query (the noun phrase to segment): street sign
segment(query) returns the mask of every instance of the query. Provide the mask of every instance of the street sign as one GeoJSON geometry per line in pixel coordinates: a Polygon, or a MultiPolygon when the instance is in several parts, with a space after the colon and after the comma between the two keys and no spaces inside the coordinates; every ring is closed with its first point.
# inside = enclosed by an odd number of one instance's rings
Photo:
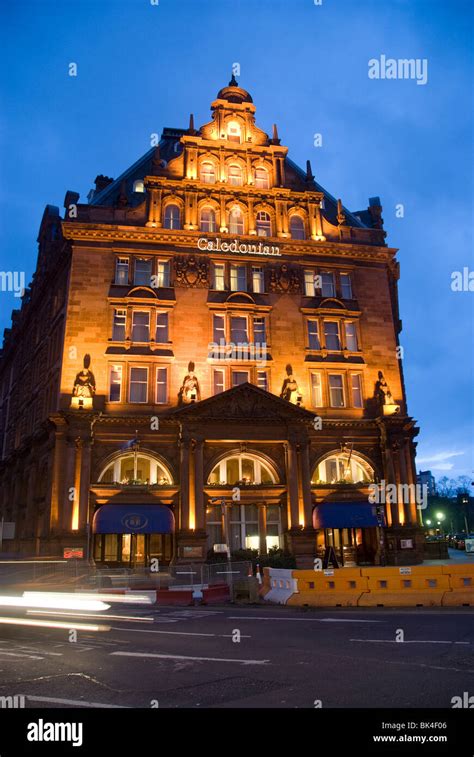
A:
{"type": "Polygon", "coordinates": [[[465,539],[465,549],[466,553],[474,553],[474,539],[465,539]]]}

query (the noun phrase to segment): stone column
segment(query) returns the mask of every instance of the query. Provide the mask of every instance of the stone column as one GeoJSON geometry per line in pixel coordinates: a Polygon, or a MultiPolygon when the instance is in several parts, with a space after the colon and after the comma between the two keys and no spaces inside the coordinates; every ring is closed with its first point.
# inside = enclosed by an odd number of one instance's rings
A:
{"type": "Polygon", "coordinates": [[[75,440],[75,457],[74,480],[74,495],[71,521],[69,525],[69,530],[77,531],[80,527],[80,503],[81,481],[82,457],[82,439],[78,436],[75,440]]]}
{"type": "Polygon", "coordinates": [[[248,197],[248,231],[249,235],[256,235],[255,222],[254,205],[254,201],[252,197],[248,197]]]}
{"type": "Polygon", "coordinates": [[[267,545],[266,541],[267,531],[267,520],[266,505],[259,505],[258,508],[258,517],[259,539],[259,551],[261,555],[267,555],[267,545]]]}
{"type": "Polygon", "coordinates": [[[220,233],[227,233],[228,229],[227,224],[226,211],[226,207],[225,196],[221,193],[220,200],[220,233]]]}
{"type": "Polygon", "coordinates": [[[159,228],[162,226],[161,217],[162,191],[161,189],[151,189],[150,194],[148,214],[148,220],[146,224],[147,227],[154,227],[159,228]]]}
{"type": "Polygon", "coordinates": [[[89,521],[89,502],[91,465],[91,438],[87,438],[83,440],[82,449],[82,461],[80,487],[79,514],[79,526],[81,530],[86,527],[89,521]]]}
{"type": "Polygon", "coordinates": [[[203,450],[203,441],[199,439],[195,441],[194,458],[195,502],[195,526],[196,530],[205,530],[206,526],[206,519],[204,501],[204,493],[203,450]]]}
{"type": "Polygon", "coordinates": [[[52,476],[51,504],[50,515],[50,530],[57,530],[60,526],[61,510],[64,505],[62,501],[64,495],[66,443],[64,432],[62,430],[55,433],[55,437],[54,458],[52,476]]]}
{"type": "MultiPolygon", "coordinates": [[[[416,485],[416,472],[414,472],[414,455],[412,455],[411,440],[407,439],[405,443],[404,450],[407,474],[407,480],[410,485],[410,490],[411,492],[416,485]]],[[[417,508],[416,496],[411,495],[410,504],[410,520],[413,525],[419,525],[421,521],[421,510],[417,508]]]]}
{"type": "Polygon", "coordinates": [[[181,530],[189,528],[189,468],[190,446],[190,441],[187,439],[182,439],[180,445],[180,502],[179,523],[179,527],[181,530]]]}
{"type": "Polygon", "coordinates": [[[301,465],[301,482],[303,502],[305,527],[312,527],[312,504],[311,481],[311,477],[309,455],[309,443],[307,441],[301,445],[300,459],[301,465]]]}
{"type": "Polygon", "coordinates": [[[287,486],[289,502],[290,507],[289,508],[290,519],[289,528],[299,528],[298,497],[298,461],[296,447],[296,443],[292,440],[290,440],[287,447],[287,486]]]}

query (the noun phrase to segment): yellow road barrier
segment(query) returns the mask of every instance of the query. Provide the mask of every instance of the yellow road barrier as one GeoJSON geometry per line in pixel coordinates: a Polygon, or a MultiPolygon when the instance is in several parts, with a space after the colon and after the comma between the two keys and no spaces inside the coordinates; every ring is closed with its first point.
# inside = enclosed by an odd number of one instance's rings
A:
{"type": "Polygon", "coordinates": [[[469,564],[443,565],[442,568],[443,572],[448,578],[450,586],[450,590],[444,594],[442,601],[443,606],[474,606],[474,563],[469,564]]]}
{"type": "Polygon", "coordinates": [[[390,566],[392,567],[366,568],[361,569],[362,575],[368,577],[368,592],[363,594],[359,601],[359,605],[371,607],[376,606],[441,606],[444,594],[450,589],[449,577],[442,572],[442,566],[426,566],[400,567],[390,566]]]}
{"type": "Polygon", "coordinates": [[[361,570],[357,568],[345,568],[341,569],[330,569],[317,571],[305,570],[293,570],[293,578],[297,579],[298,593],[292,595],[287,601],[288,605],[333,607],[342,606],[357,606],[360,595],[368,590],[367,578],[361,575],[361,570]]]}

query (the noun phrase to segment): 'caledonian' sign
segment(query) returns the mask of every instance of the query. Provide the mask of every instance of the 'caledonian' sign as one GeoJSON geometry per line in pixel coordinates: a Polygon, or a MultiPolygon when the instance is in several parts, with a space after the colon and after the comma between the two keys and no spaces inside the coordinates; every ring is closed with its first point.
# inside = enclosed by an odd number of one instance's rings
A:
{"type": "Polygon", "coordinates": [[[254,244],[241,243],[236,239],[230,242],[224,241],[218,238],[212,240],[202,237],[200,237],[197,244],[199,250],[203,251],[224,252],[228,252],[255,255],[282,256],[278,246],[268,245],[261,242],[254,244]]]}

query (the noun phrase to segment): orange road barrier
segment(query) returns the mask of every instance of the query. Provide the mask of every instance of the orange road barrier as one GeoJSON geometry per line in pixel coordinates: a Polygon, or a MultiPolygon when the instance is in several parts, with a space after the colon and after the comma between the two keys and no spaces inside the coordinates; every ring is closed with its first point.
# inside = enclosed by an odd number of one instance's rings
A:
{"type": "Polygon", "coordinates": [[[423,566],[401,567],[390,566],[392,567],[363,568],[360,573],[368,578],[368,591],[360,597],[359,606],[385,606],[400,607],[407,606],[441,606],[444,594],[450,590],[449,576],[443,573],[442,566],[423,566]]]}
{"type": "Polygon", "coordinates": [[[287,601],[287,605],[332,607],[343,606],[357,606],[360,596],[368,590],[368,578],[361,575],[361,568],[341,568],[343,569],[309,570],[293,570],[293,578],[297,579],[298,593],[293,594],[287,601]]]}
{"type": "Polygon", "coordinates": [[[442,601],[442,606],[474,606],[474,563],[468,564],[442,565],[443,574],[448,577],[450,588],[444,595],[442,601]]]}

